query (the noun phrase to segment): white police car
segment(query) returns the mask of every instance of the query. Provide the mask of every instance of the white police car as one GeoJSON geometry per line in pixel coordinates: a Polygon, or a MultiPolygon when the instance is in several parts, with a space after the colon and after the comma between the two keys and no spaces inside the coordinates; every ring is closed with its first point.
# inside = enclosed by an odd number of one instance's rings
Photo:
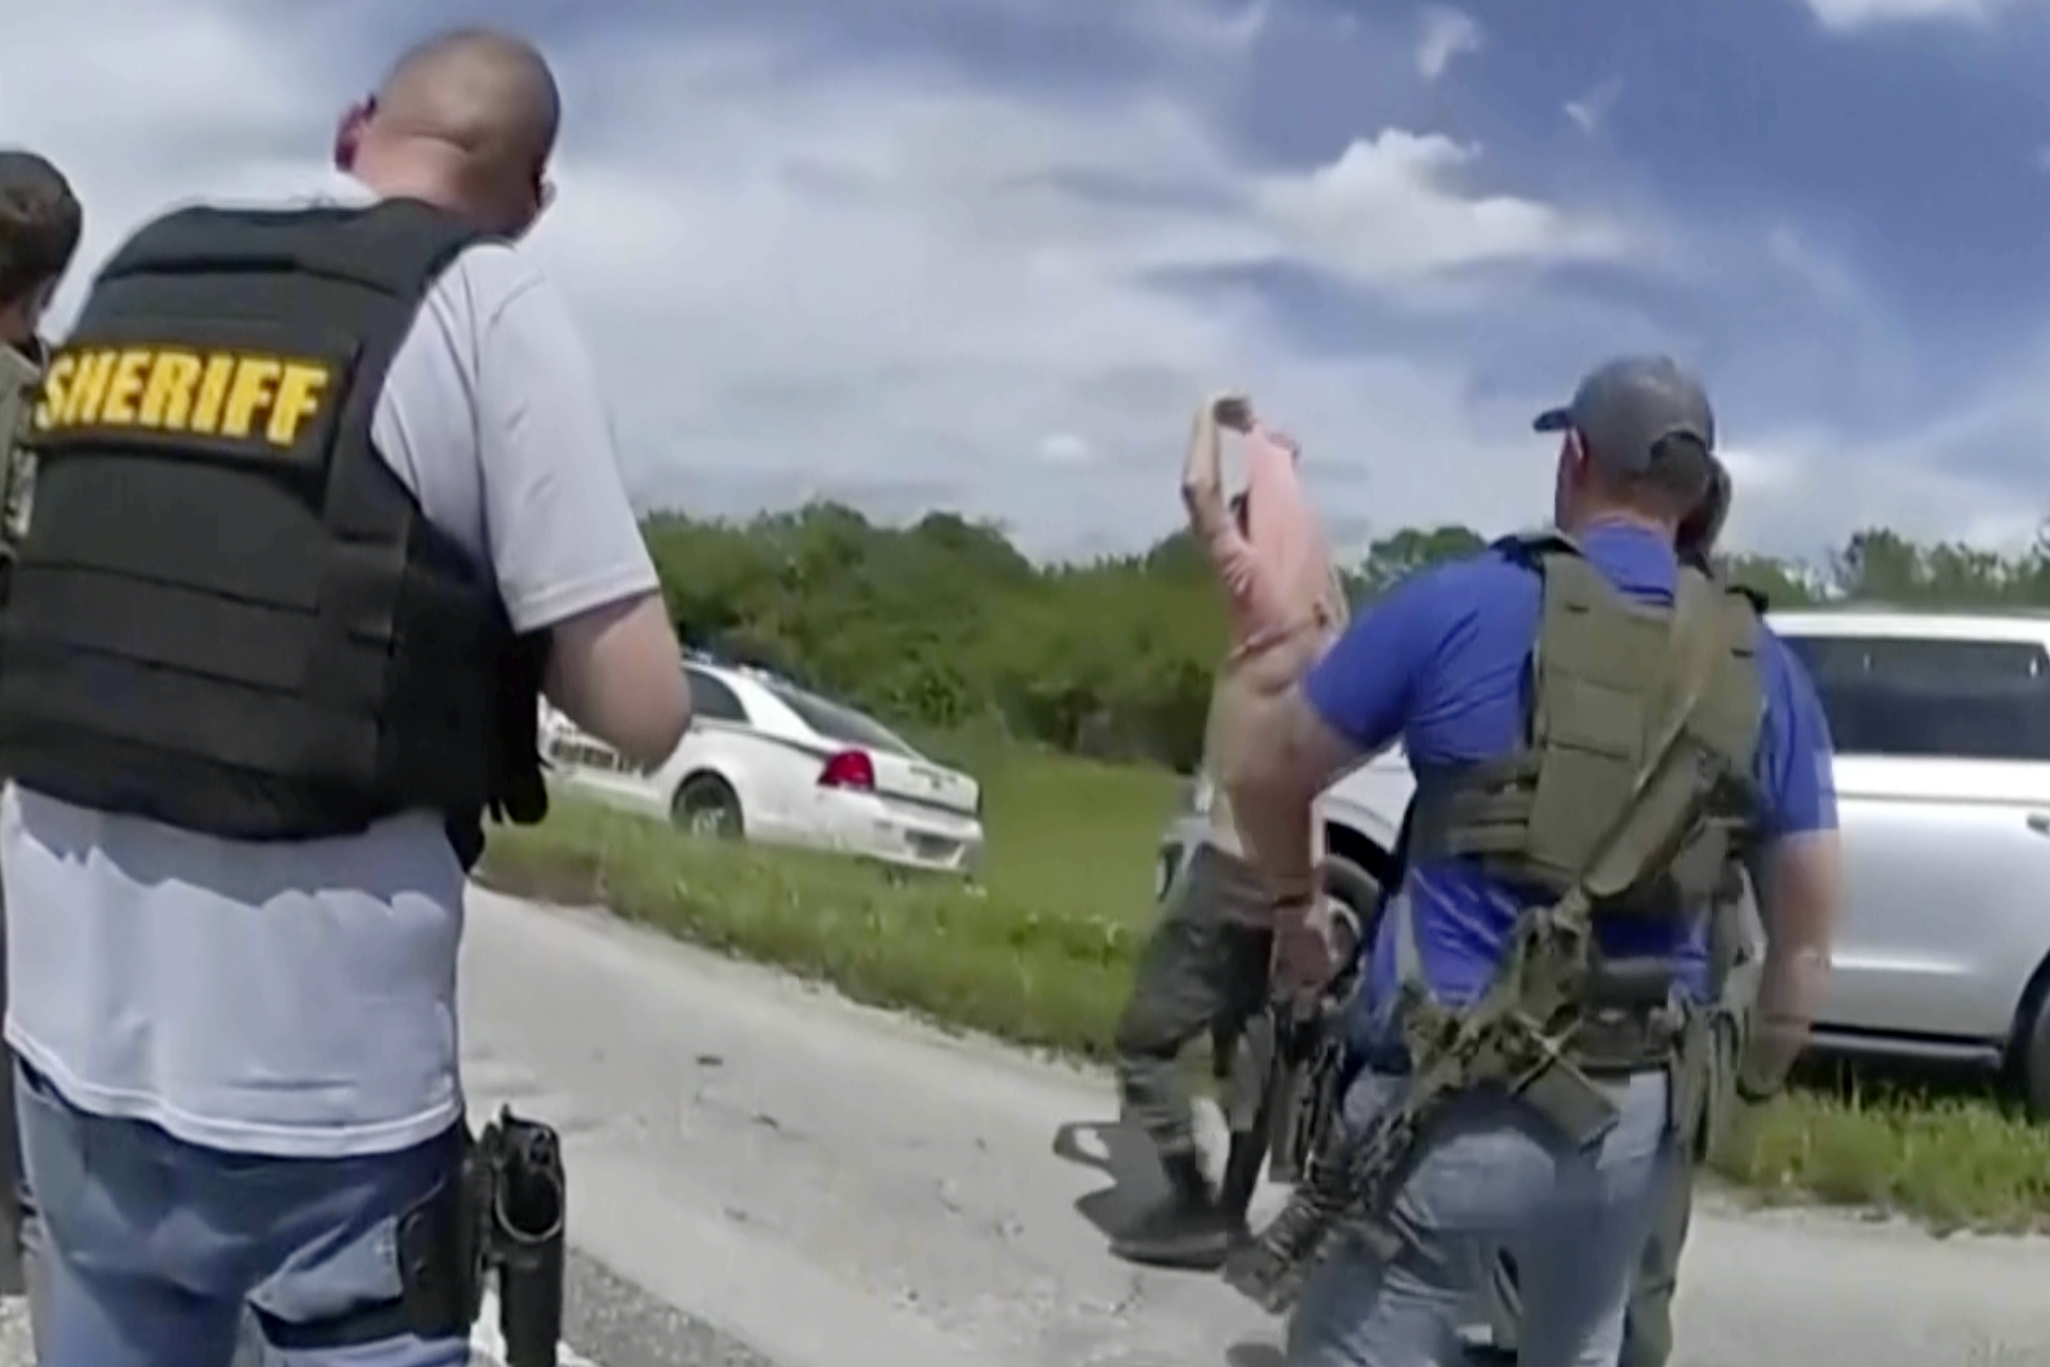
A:
{"type": "Polygon", "coordinates": [[[694,833],[841,852],[910,868],[965,875],[974,869],[984,845],[981,791],[976,779],[929,759],[878,721],[766,671],[727,664],[694,653],[685,659],[693,706],[692,725],[676,751],[657,769],[642,772],[544,704],[541,742],[553,783],[616,807],[664,817],[694,833]]]}

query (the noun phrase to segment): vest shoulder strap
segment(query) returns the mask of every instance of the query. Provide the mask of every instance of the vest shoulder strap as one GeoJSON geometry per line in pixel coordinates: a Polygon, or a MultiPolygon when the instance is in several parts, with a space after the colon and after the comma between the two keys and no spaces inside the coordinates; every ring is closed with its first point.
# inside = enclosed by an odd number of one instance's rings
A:
{"type": "MultiPolygon", "coordinates": [[[[1692,824],[1710,790],[1723,780],[1722,774],[1687,760],[1704,705],[1710,702],[1730,656],[1732,616],[1721,607],[1728,600],[1704,574],[1684,569],[1676,588],[1664,684],[1631,799],[1609,819],[1607,832],[1592,844],[1573,881],[1573,891],[1597,901],[1613,897],[1639,882],[1673,846],[1674,837],[1692,824]]],[[[1730,758],[1712,745],[1704,747],[1726,764],[1730,758]]]]}
{"type": "Polygon", "coordinates": [[[171,273],[226,273],[299,274],[338,279],[396,297],[419,296],[462,249],[494,237],[452,214],[417,200],[391,199],[367,207],[321,206],[274,209],[229,209],[202,205],[176,210],[141,227],[116,252],[96,277],[96,285],[132,276],[171,273]]]}
{"type": "Polygon", "coordinates": [[[1696,740],[1734,768],[1747,769],[1762,730],[1765,700],[1758,660],[1762,615],[1752,594],[1719,581],[1710,581],[1721,591],[1708,597],[1713,609],[1713,630],[1720,654],[1720,664],[1691,724],[1696,740]]]}
{"type": "Polygon", "coordinates": [[[1561,530],[1547,527],[1518,532],[1499,538],[1489,546],[1491,550],[1529,568],[1541,569],[1545,561],[1554,556],[1570,556],[1576,559],[1584,559],[1583,552],[1575,540],[1561,530]]]}

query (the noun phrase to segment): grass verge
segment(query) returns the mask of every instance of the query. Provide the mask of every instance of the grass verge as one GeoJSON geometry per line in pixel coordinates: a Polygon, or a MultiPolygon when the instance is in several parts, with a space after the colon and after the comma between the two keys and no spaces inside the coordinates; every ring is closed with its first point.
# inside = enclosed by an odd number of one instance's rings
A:
{"type": "MultiPolygon", "coordinates": [[[[1091,896],[1086,858],[1054,839],[1054,826],[1106,824],[1101,804],[1070,802],[1063,815],[1043,815],[1040,862],[996,866],[985,888],[914,877],[906,880],[845,860],[690,841],[659,824],[560,798],[542,827],[498,830],[480,881],[523,896],[603,904],[617,914],[710,947],[828,981],[853,999],[910,1011],[942,1024],[1099,1061],[1105,1057],[1145,927],[1143,873],[1132,888],[1091,896]],[[1027,873],[1069,889],[1066,896],[1033,885],[1027,873]]],[[[1981,1098],[1940,1097],[1897,1089],[1802,1090],[1746,1116],[1716,1160],[1716,1169],[1767,1202],[1810,1202],[1899,1212],[1941,1229],[2050,1229],[2050,1133],[1981,1098]]],[[[1023,810],[1064,813],[1044,792],[1023,810]]],[[[1157,814],[1136,849],[1149,856],[1159,828],[1157,814]]]]}
{"type": "Polygon", "coordinates": [[[617,914],[705,946],[774,964],[826,981],[857,1001],[916,1012],[941,1024],[981,1031],[1026,1045],[1103,1058],[1144,923],[1039,910],[996,884],[975,889],[943,878],[898,877],[851,860],[690,840],[653,821],[613,814],[573,799],[557,798],[549,820],[535,828],[494,831],[478,880],[490,887],[546,899],[602,903],[617,914]]]}
{"type": "Polygon", "coordinates": [[[1715,1170],[1770,1204],[1813,1203],[1908,1215],[1941,1233],[1962,1230],[2011,1233],[2050,1231],[2050,1128],[2034,1124],[1992,1099],[1883,1087],[1869,1089],[1853,1086],[1794,1090],[1773,1105],[1747,1116],[1714,1162],[1715,1170]]]}

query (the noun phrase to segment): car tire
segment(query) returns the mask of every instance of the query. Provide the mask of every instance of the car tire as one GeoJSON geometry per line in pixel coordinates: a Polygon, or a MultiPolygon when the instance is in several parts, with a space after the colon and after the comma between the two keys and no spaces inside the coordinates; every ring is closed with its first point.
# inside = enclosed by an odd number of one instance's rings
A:
{"type": "Polygon", "coordinates": [[[1380,883],[1362,866],[1342,856],[1327,855],[1323,863],[1323,884],[1326,895],[1344,904],[1354,914],[1364,939],[1371,943],[1381,897],[1380,883]]]}
{"type": "Polygon", "coordinates": [[[2016,1039],[2016,1049],[2011,1065],[2012,1084],[2030,1119],[2039,1122],[2050,1121],[2050,990],[2033,993],[2036,999],[2016,1039]]]}
{"type": "Polygon", "coordinates": [[[686,779],[679,787],[671,805],[671,819],[675,826],[691,834],[721,839],[738,840],[744,836],[743,812],[737,794],[725,780],[714,774],[697,774],[686,779]]]}

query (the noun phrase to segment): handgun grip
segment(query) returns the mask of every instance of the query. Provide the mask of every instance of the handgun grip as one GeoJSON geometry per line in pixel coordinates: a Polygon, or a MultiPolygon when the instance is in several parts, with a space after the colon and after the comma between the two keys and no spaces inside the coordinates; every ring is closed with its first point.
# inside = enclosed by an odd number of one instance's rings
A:
{"type": "Polygon", "coordinates": [[[515,1118],[507,1108],[498,1121],[501,1160],[494,1166],[491,1198],[493,1257],[500,1279],[500,1325],[507,1347],[507,1367],[557,1367],[564,1312],[566,1177],[557,1134],[547,1125],[515,1118]]]}

